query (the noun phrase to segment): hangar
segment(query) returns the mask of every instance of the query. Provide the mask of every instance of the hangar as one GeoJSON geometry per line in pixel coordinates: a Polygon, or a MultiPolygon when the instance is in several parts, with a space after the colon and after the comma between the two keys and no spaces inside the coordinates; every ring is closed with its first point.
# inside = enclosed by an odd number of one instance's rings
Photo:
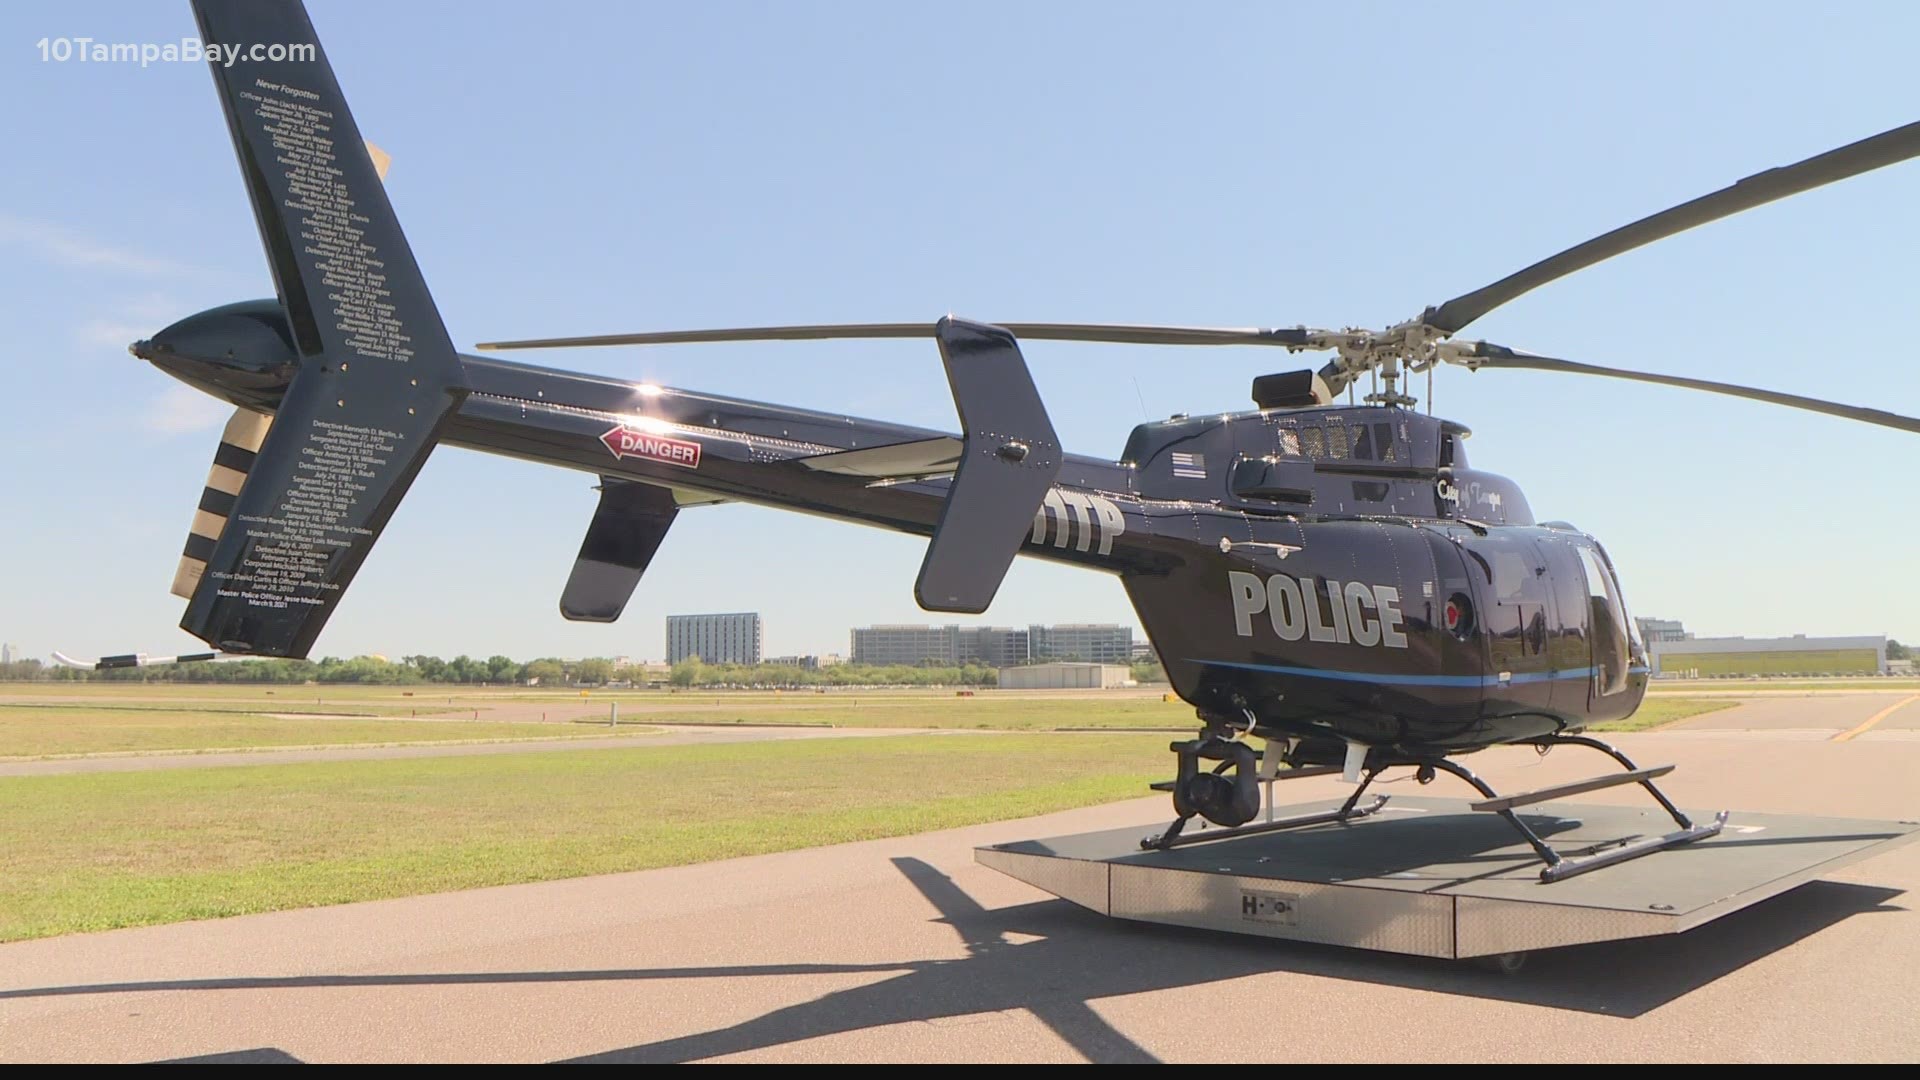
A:
{"type": "Polygon", "coordinates": [[[1798,635],[1784,638],[1690,638],[1683,640],[1650,642],[1652,671],[1655,675],[1675,678],[1716,676],[1882,674],[1887,673],[1886,636],[1814,637],[1798,635]]]}
{"type": "Polygon", "coordinates": [[[1133,684],[1130,669],[1117,665],[1061,662],[1004,668],[999,671],[999,688],[1004,689],[1109,689],[1133,684]]]}

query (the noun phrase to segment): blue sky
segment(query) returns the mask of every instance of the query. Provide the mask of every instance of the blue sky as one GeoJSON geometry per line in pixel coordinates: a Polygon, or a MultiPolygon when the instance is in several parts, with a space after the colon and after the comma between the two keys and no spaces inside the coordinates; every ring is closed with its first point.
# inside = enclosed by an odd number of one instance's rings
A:
{"type": "MultiPolygon", "coordinates": [[[[311,0],[310,10],[363,131],[395,156],[388,189],[455,341],[778,322],[970,318],[1334,326],[1391,323],[1594,234],[1729,182],[1916,119],[1911,53],[1920,13],[1912,4],[1604,4],[994,3],[412,4],[311,0]]],[[[187,4],[142,2],[0,7],[0,107],[11,152],[0,178],[0,308],[8,328],[0,438],[8,495],[0,544],[0,637],[34,655],[190,648],[167,587],[224,413],[124,353],[124,345],[193,310],[272,292],[208,73],[196,65],[41,63],[41,37],[167,42],[195,32],[187,4]]],[[[1474,427],[1473,462],[1516,478],[1541,517],[1571,520],[1609,545],[1634,608],[1711,634],[1882,633],[1920,639],[1916,437],[1744,401],[1549,374],[1440,372],[1437,411],[1474,427]]],[[[619,625],[566,624],[556,601],[594,503],[590,477],[450,449],[434,455],[315,651],[661,656],[666,612],[761,610],[769,653],[843,651],[851,624],[932,621],[910,598],[922,542],[849,525],[733,505],[683,515],[619,625]]],[[[1671,371],[1920,413],[1913,333],[1920,162],[1893,167],[1700,229],[1556,283],[1480,321],[1471,335],[1599,364],[1671,371]]],[[[903,341],[548,353],[545,363],[950,428],[953,409],[932,347],[903,341]]],[[[1289,366],[1283,353],[1031,344],[1026,353],[1065,442],[1083,453],[1116,453],[1141,415],[1243,408],[1251,376],[1289,366]]],[[[1106,576],[1020,561],[984,622],[1132,621],[1122,589],[1106,576]]]]}

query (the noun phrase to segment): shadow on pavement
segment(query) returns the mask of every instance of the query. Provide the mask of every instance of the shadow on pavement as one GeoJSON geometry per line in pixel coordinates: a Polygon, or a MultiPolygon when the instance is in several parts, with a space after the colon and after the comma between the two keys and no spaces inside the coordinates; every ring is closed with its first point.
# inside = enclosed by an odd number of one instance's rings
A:
{"type": "MultiPolygon", "coordinates": [[[[1889,910],[1898,890],[1818,880],[1683,934],[1543,951],[1515,976],[1501,976],[1463,963],[1110,920],[1055,899],[988,911],[941,872],[918,859],[900,858],[893,863],[939,911],[967,947],[965,958],[888,964],[781,964],[647,969],[297,976],[112,983],[0,991],[0,1000],[138,992],[625,981],[897,972],[890,978],[832,992],[723,1028],[614,1049],[575,1059],[602,1062],[682,1062],[760,1049],[849,1031],[999,1011],[1026,1010],[1092,1062],[1152,1062],[1155,1056],[1104,1020],[1092,1003],[1107,998],[1214,983],[1269,972],[1290,972],[1623,1017],[1643,1014],[1854,915],[1889,910]]],[[[195,1061],[289,1062],[297,1059],[268,1047],[189,1059],[195,1061]]],[[[1245,1001],[1221,999],[1221,1016],[1244,1008],[1245,1001]]]]}

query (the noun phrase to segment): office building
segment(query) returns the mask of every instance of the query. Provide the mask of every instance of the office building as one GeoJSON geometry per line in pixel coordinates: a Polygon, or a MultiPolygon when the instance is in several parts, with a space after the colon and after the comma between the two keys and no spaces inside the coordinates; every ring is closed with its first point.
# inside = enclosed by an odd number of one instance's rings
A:
{"type": "Polygon", "coordinates": [[[1035,660],[1094,663],[1099,664],[1127,664],[1132,660],[1133,627],[1111,624],[1063,624],[1051,626],[1029,626],[1030,655],[1035,660]]]}
{"type": "Polygon", "coordinates": [[[671,615],[667,617],[667,661],[671,664],[696,656],[709,663],[759,664],[762,656],[762,623],[759,613],[725,613],[720,614],[671,615]]]}

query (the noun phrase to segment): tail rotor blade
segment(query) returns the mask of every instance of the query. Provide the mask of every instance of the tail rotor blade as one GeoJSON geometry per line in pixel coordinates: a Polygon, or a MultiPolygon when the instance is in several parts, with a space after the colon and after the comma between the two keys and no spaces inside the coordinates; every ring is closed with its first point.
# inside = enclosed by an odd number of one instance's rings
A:
{"type": "Polygon", "coordinates": [[[226,425],[190,528],[189,537],[178,565],[171,592],[182,599],[191,599],[202,578],[271,424],[267,416],[243,408],[237,409],[226,425]]]}

